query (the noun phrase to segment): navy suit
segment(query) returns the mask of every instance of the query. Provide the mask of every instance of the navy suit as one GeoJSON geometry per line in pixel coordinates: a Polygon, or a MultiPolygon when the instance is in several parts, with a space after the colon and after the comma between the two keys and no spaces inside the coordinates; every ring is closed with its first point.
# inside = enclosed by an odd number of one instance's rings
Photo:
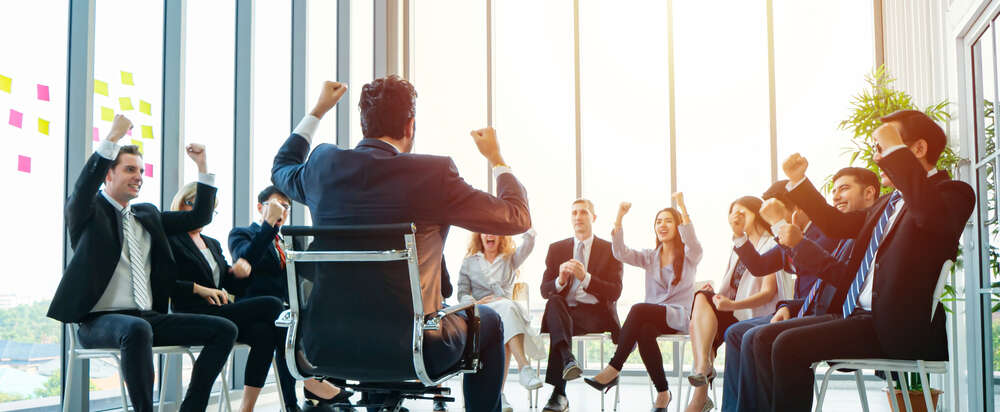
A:
{"type": "MultiPolygon", "coordinates": [[[[354,150],[345,150],[329,144],[320,144],[309,154],[310,142],[301,136],[292,133],[276,155],[272,172],[272,182],[291,199],[308,205],[315,225],[378,224],[413,222],[417,225],[417,244],[424,313],[430,313],[442,307],[441,272],[442,252],[448,225],[457,225],[473,231],[503,235],[520,234],[532,227],[525,190],[512,174],[506,173],[497,176],[497,197],[473,188],[460,177],[453,161],[449,157],[400,153],[391,145],[376,139],[363,139],[354,150]]],[[[481,326],[480,331],[482,371],[465,375],[463,388],[467,411],[500,411],[500,391],[504,365],[502,325],[496,312],[480,306],[481,326]]],[[[425,334],[424,346],[429,369],[447,368],[460,358],[465,346],[467,323],[456,315],[451,315],[438,334],[425,334]]],[[[322,297],[310,298],[314,308],[322,306],[322,297]]]]}

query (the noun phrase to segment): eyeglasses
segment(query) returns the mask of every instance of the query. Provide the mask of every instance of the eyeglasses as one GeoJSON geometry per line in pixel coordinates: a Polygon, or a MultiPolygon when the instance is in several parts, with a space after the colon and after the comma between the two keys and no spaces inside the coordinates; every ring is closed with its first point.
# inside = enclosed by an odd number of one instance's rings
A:
{"type": "MultiPolygon", "coordinates": [[[[290,209],[291,206],[288,204],[281,202],[275,202],[279,205],[284,209],[286,210],[290,209]]],[[[261,203],[265,206],[269,205],[269,204],[273,202],[269,201],[265,201],[267,202],[261,203]]]]}

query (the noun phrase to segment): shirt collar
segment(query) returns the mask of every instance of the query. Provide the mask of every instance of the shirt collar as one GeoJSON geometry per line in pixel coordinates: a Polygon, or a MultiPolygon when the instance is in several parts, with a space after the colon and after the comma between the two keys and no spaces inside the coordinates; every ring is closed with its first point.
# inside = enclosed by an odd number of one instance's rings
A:
{"type": "Polygon", "coordinates": [[[574,250],[576,249],[581,242],[585,245],[585,249],[586,249],[590,248],[593,242],[594,238],[593,232],[588,238],[583,240],[584,241],[579,240],[576,236],[573,236],[574,242],[574,250]]]}
{"type": "Polygon", "coordinates": [[[114,207],[119,214],[121,214],[124,209],[122,205],[112,198],[110,196],[105,190],[101,190],[100,192],[105,199],[114,207]]]}

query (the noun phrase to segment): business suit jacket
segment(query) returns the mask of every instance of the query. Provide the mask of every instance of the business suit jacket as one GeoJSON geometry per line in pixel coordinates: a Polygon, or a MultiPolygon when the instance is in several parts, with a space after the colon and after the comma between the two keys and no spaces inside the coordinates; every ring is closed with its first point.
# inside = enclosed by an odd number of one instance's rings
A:
{"type": "MultiPolygon", "coordinates": [[[[106,289],[120,258],[124,239],[120,213],[98,192],[113,161],[94,152],[86,163],[66,204],[65,218],[73,253],[48,310],[48,317],[64,322],[79,322],[91,311],[106,289]]],[[[191,282],[177,280],[175,262],[167,236],[184,233],[211,223],[216,188],[203,184],[197,184],[196,204],[193,210],[184,212],[160,211],[152,204],[144,203],[131,205],[135,218],[150,235],[151,272],[150,279],[153,311],[168,313],[168,302],[171,295],[180,296],[193,293],[193,286],[191,282]]]]}
{"type": "MultiPolygon", "coordinates": [[[[591,275],[590,283],[584,290],[598,299],[597,305],[600,309],[596,318],[592,320],[597,327],[591,329],[611,330],[613,339],[617,342],[617,337],[620,330],[620,323],[616,308],[616,301],[620,297],[622,289],[623,264],[613,257],[611,246],[610,242],[594,236],[589,259],[587,263],[587,270],[591,275]]],[[[546,266],[541,285],[541,294],[544,299],[548,299],[555,295],[566,297],[571,289],[571,284],[567,284],[560,292],[556,290],[555,282],[558,277],[560,264],[574,258],[574,238],[571,237],[551,244],[546,256],[546,266]]],[[[548,326],[544,318],[540,329],[543,333],[548,331],[548,326]]]]}
{"type": "MultiPolygon", "coordinates": [[[[795,263],[795,266],[812,273],[832,272],[826,277],[828,280],[817,279],[818,287],[816,295],[804,315],[816,315],[831,314],[842,318],[842,306],[846,296],[847,288],[843,287],[838,288],[834,284],[842,284],[845,282],[839,279],[834,283],[828,279],[847,276],[847,272],[835,267],[847,265],[851,256],[854,243],[854,239],[841,239],[832,255],[818,244],[808,239],[804,239],[794,248],[790,249],[790,255],[795,263]]],[[[779,306],[787,306],[794,317],[805,303],[805,295],[796,299],[779,302],[779,306]]]]}
{"type": "MultiPolygon", "coordinates": [[[[947,346],[944,311],[940,310],[931,318],[931,302],[942,264],[956,256],[958,241],[975,203],[975,194],[968,184],[950,179],[946,172],[941,171],[929,177],[911,151],[905,149],[894,151],[880,161],[879,165],[903,196],[904,203],[894,224],[881,243],[874,264],[874,280],[872,296],[872,315],[880,349],[889,357],[904,359],[947,359],[947,346]]],[[[887,204],[889,196],[883,196],[869,209],[844,214],[826,203],[823,197],[809,181],[805,181],[790,192],[790,196],[808,214],[824,233],[833,238],[855,238],[855,244],[849,263],[842,269],[844,273],[833,271],[820,272],[822,279],[829,279],[840,288],[850,284],[860,266],[875,226],[887,204]]]]}
{"type": "MultiPolygon", "coordinates": [[[[230,272],[230,266],[223,255],[220,243],[215,239],[204,235],[200,235],[211,254],[220,271],[220,284],[216,285],[211,267],[198,247],[187,233],[169,236],[169,240],[177,263],[177,276],[179,280],[195,283],[208,288],[223,289],[236,296],[243,296],[250,278],[240,279],[230,272]]],[[[174,297],[172,301],[172,307],[176,312],[199,313],[207,313],[209,307],[216,308],[199,296],[190,293],[174,297]]]]}
{"type": "MultiPolygon", "coordinates": [[[[794,273],[796,277],[794,291],[794,299],[804,298],[818,279],[815,274],[795,267],[792,263],[792,257],[790,251],[780,244],[761,254],[747,241],[742,246],[733,248],[752,276],[766,276],[777,271],[782,270],[789,274],[794,273]]],[[[814,225],[809,225],[804,234],[804,238],[814,241],[825,249],[832,251],[837,246],[837,242],[830,240],[814,225]]]]}
{"type": "Polygon", "coordinates": [[[276,155],[272,172],[272,180],[276,187],[292,199],[308,205],[315,225],[380,224],[412,222],[418,226],[416,236],[424,313],[431,313],[442,307],[441,272],[442,252],[448,226],[455,225],[477,232],[507,235],[523,233],[532,227],[525,189],[511,173],[501,174],[497,179],[497,197],[476,189],[461,178],[453,161],[448,157],[398,152],[392,145],[375,139],[363,139],[354,150],[345,150],[329,144],[320,144],[309,154],[309,140],[292,133],[276,155]]]}
{"type": "MultiPolygon", "coordinates": [[[[252,269],[243,293],[246,297],[265,296],[273,296],[288,302],[286,269],[282,267],[280,257],[274,245],[275,237],[278,233],[279,228],[272,226],[266,222],[261,224],[253,223],[247,227],[238,227],[231,230],[228,243],[231,256],[235,259],[246,258],[252,269]]],[[[303,250],[305,241],[301,238],[293,238],[295,250],[303,250]]],[[[299,265],[295,268],[304,267],[299,265]]]]}

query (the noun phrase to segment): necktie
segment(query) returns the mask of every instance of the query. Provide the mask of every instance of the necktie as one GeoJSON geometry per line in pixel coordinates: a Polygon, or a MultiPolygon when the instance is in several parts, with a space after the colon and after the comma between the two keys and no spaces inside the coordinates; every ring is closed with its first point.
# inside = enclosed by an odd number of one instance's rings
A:
{"type": "MultiPolygon", "coordinates": [[[[821,279],[817,279],[811,288],[805,299],[803,304],[795,317],[799,318],[803,317],[806,313],[821,285],[823,281],[821,279]]],[[[842,248],[847,242],[846,240],[841,240],[838,245],[833,255],[836,258],[838,258],[842,248]]]]}
{"type": "MultiPolygon", "coordinates": [[[[576,304],[576,295],[580,282],[581,281],[574,277],[572,279],[572,284],[569,291],[567,295],[567,303],[574,305],[576,304]]],[[[584,264],[584,267],[586,271],[586,261],[584,258],[584,253],[585,243],[579,242],[576,247],[574,254],[574,259],[584,264]]]]}
{"type": "Polygon", "coordinates": [[[151,308],[151,297],[147,281],[147,276],[144,272],[143,258],[138,239],[139,237],[134,227],[134,214],[131,208],[125,208],[122,213],[123,232],[125,236],[127,250],[129,258],[129,265],[133,290],[133,297],[137,306],[142,310],[147,310],[151,308]]]}
{"type": "Polygon", "coordinates": [[[737,295],[739,285],[744,274],[746,270],[746,265],[741,261],[743,260],[738,260],[735,268],[730,280],[730,292],[728,298],[731,299],[735,299],[737,295]]]}
{"type": "Polygon", "coordinates": [[[277,234],[274,241],[276,250],[279,256],[280,263],[283,270],[286,265],[286,255],[281,244],[280,238],[277,234]]]}
{"type": "Polygon", "coordinates": [[[894,191],[890,196],[889,200],[873,232],[864,256],[855,278],[851,285],[843,306],[843,315],[846,319],[853,312],[858,305],[858,298],[876,252],[880,243],[884,238],[890,217],[893,213],[898,202],[903,197],[898,191],[894,191]]]}

